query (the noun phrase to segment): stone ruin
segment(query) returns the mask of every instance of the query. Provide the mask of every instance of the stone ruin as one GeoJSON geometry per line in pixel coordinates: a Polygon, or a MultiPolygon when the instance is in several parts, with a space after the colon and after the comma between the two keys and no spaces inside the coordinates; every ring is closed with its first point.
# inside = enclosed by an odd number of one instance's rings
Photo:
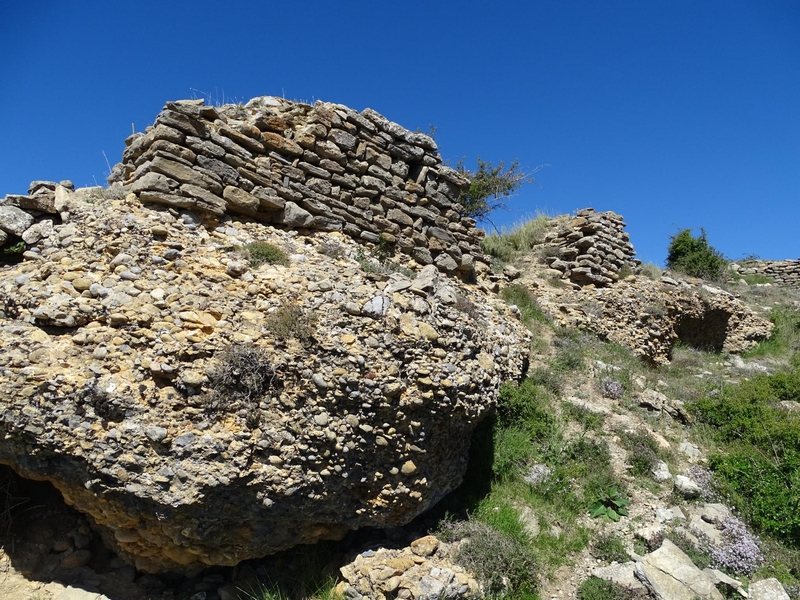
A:
{"type": "Polygon", "coordinates": [[[463,216],[458,197],[468,181],[455,170],[443,165],[434,140],[426,134],[411,132],[368,108],[360,113],[341,105],[319,102],[312,106],[272,97],[258,97],[243,106],[214,108],[198,100],[169,102],[146,132],[128,137],[121,164],[116,166],[110,180],[128,184],[143,202],[190,209],[219,216],[226,213],[249,216],[266,223],[310,230],[342,232],[356,240],[380,244],[408,255],[421,265],[435,264],[440,271],[472,277],[474,259],[482,256],[479,245],[484,233],[476,227],[476,220],[463,216]]]}
{"type": "Polygon", "coordinates": [[[761,275],[770,279],[774,284],[795,287],[800,287],[800,259],[795,260],[784,260],[780,261],[762,260],[746,260],[732,263],[731,268],[735,273],[741,276],[746,275],[761,275]]]}
{"type": "Polygon", "coordinates": [[[625,266],[634,271],[642,262],[633,258],[635,254],[633,246],[630,242],[628,233],[623,231],[625,225],[622,216],[610,211],[597,213],[592,207],[577,211],[576,216],[547,234],[544,241],[545,263],[563,278],[580,287],[587,285],[602,287],[608,286],[620,279],[620,272],[625,266]]]}

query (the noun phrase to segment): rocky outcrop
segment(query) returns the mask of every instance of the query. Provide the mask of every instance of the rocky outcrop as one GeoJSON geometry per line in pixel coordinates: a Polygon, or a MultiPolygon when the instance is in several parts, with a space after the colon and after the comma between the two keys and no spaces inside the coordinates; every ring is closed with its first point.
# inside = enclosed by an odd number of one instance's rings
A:
{"type": "Polygon", "coordinates": [[[380,547],[359,553],[354,560],[340,569],[344,580],[336,589],[348,600],[385,600],[389,598],[401,600],[438,600],[442,598],[465,599],[475,599],[484,597],[480,586],[473,576],[451,561],[449,545],[442,544],[435,536],[425,536],[411,543],[408,547],[396,549],[380,547]]]}
{"type": "Polygon", "coordinates": [[[543,254],[542,259],[557,276],[566,279],[577,287],[592,285],[599,287],[605,287],[619,280],[620,270],[627,266],[629,272],[640,265],[640,261],[633,258],[635,253],[628,234],[622,230],[626,225],[621,216],[613,212],[596,213],[592,207],[577,211],[575,217],[559,225],[545,236],[544,242],[538,250],[543,254]]]}
{"type": "Polygon", "coordinates": [[[770,335],[773,326],[769,321],[754,312],[725,291],[703,284],[694,286],[668,278],[655,282],[643,277],[632,277],[609,288],[554,291],[549,297],[542,298],[543,308],[561,325],[583,328],[632,349],[654,363],[664,363],[670,359],[672,349],[679,340],[689,346],[710,351],[736,353],[745,352],[770,335]]]}
{"type": "Polygon", "coordinates": [[[479,245],[484,234],[471,218],[463,217],[458,197],[468,181],[455,170],[443,165],[434,140],[425,134],[411,132],[369,108],[359,112],[341,105],[321,102],[309,105],[266,96],[253,99],[245,105],[205,106],[202,100],[168,102],[151,128],[127,138],[122,160],[114,169],[110,180],[128,184],[143,202],[193,210],[212,215],[235,214],[253,217],[266,223],[319,231],[340,231],[356,240],[374,243],[409,256],[422,265],[434,264],[441,271],[473,277],[474,260],[483,258],[479,245]]]}
{"type": "Polygon", "coordinates": [[[0,460],[28,478],[51,481],[71,504],[88,515],[110,546],[140,569],[152,572],[214,564],[230,565],[298,544],[342,536],[348,529],[405,524],[458,485],[465,469],[471,431],[490,411],[499,384],[520,376],[527,358],[528,332],[511,316],[500,315],[484,295],[443,276],[433,265],[406,275],[369,267],[369,254],[341,231],[302,236],[249,219],[210,215],[158,204],[142,207],[140,195],[84,202],[82,192],[56,186],[52,194],[60,213],[18,264],[4,266],[0,280],[0,460]],[[250,267],[240,247],[256,240],[271,242],[288,252],[290,264],[250,267]]]}

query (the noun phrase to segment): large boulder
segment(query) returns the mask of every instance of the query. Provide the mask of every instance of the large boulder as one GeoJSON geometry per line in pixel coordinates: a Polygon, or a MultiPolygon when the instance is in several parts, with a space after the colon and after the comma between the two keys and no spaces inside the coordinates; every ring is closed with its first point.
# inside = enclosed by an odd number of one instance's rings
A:
{"type": "Polygon", "coordinates": [[[161,207],[143,208],[132,194],[126,199],[76,206],[71,222],[55,225],[53,235],[39,241],[35,259],[6,267],[0,279],[0,297],[14,306],[0,322],[0,460],[25,477],[52,482],[70,504],[88,515],[111,547],[144,571],[186,570],[205,565],[226,565],[322,539],[339,538],[351,529],[403,525],[439,500],[462,481],[473,429],[490,411],[500,383],[521,376],[527,356],[528,333],[515,318],[499,314],[488,299],[428,266],[417,285],[407,275],[365,272],[357,261],[358,245],[338,232],[305,238],[250,221],[230,221],[200,226],[195,215],[161,207]],[[245,258],[232,249],[256,240],[272,241],[292,256],[291,266],[264,265],[230,277],[225,268],[245,258]],[[466,296],[475,310],[459,311],[458,295],[466,296]]]}

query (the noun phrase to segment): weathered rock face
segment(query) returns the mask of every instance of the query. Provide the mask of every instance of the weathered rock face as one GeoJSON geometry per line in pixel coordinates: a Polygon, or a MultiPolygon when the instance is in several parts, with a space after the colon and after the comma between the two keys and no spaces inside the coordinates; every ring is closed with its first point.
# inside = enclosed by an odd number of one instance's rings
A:
{"type": "Polygon", "coordinates": [[[190,209],[213,215],[232,214],[251,216],[265,222],[320,231],[341,231],[356,240],[377,243],[410,256],[422,265],[433,264],[441,271],[473,277],[474,259],[483,257],[479,244],[484,235],[472,218],[461,217],[460,192],[469,182],[455,170],[443,165],[433,138],[410,131],[368,108],[360,113],[341,105],[319,102],[312,106],[267,96],[253,99],[243,106],[208,107],[200,100],[169,102],[144,134],[132,135],[111,179],[130,185],[143,202],[190,209]]]}
{"type": "Polygon", "coordinates": [[[556,275],[569,281],[577,287],[588,285],[603,287],[618,281],[620,270],[625,266],[634,270],[641,262],[633,258],[635,253],[627,232],[623,231],[625,224],[621,215],[611,212],[596,213],[591,207],[577,211],[576,216],[547,234],[543,245],[551,249],[544,258],[545,262],[556,275]]]}
{"type": "Polygon", "coordinates": [[[24,476],[51,481],[73,505],[90,516],[111,546],[141,569],[154,572],[212,564],[230,565],[301,543],[342,536],[350,528],[403,525],[459,484],[465,468],[471,431],[489,412],[499,384],[520,376],[527,356],[528,334],[516,320],[498,314],[484,296],[428,266],[415,276],[366,273],[355,259],[360,247],[340,232],[303,237],[250,220],[202,219],[195,213],[157,205],[143,207],[134,193],[123,200],[83,202],[80,194],[58,185],[52,193],[64,222],[54,219],[20,264],[4,267],[0,276],[0,345],[0,460],[24,476]],[[252,267],[231,249],[256,240],[271,241],[291,254],[291,265],[252,267]],[[470,311],[459,310],[460,294],[471,300],[470,311]]]}
{"type": "Polygon", "coordinates": [[[728,293],[710,286],[693,286],[667,278],[658,283],[639,276],[632,281],[621,281],[611,287],[594,289],[566,290],[543,302],[543,308],[561,324],[586,329],[633,349],[638,353],[656,363],[668,362],[675,343],[679,340],[695,348],[719,352],[742,353],[770,335],[773,325],[745,306],[728,293]]]}

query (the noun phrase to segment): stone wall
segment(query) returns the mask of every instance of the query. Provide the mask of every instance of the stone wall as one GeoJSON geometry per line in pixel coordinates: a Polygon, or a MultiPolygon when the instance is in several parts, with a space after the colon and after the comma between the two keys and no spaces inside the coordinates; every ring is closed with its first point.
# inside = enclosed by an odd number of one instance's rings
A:
{"type": "Polygon", "coordinates": [[[619,279],[620,271],[625,265],[634,270],[642,263],[633,257],[636,252],[629,240],[629,233],[622,231],[625,226],[622,216],[610,211],[597,213],[592,207],[577,211],[576,217],[559,226],[545,237],[545,245],[550,250],[544,258],[550,268],[560,273],[563,278],[578,286],[593,285],[600,287],[608,286],[619,279]]]}
{"type": "Polygon", "coordinates": [[[121,181],[140,197],[140,201],[190,209],[217,216],[227,213],[252,217],[261,221],[297,229],[340,231],[359,241],[380,244],[387,250],[405,253],[421,265],[434,264],[440,271],[472,277],[474,259],[482,256],[479,245],[484,233],[476,227],[475,220],[460,216],[459,193],[469,182],[457,172],[443,164],[432,137],[409,131],[368,108],[360,113],[341,105],[319,102],[312,106],[272,97],[258,97],[243,105],[205,106],[202,100],[168,102],[151,128],[127,138],[121,164],[115,167],[109,182],[121,181]]]}
{"type": "Polygon", "coordinates": [[[765,260],[743,261],[740,263],[732,263],[730,268],[740,275],[762,275],[772,280],[775,284],[796,287],[800,287],[800,259],[795,260],[789,260],[777,261],[765,260]]]}

